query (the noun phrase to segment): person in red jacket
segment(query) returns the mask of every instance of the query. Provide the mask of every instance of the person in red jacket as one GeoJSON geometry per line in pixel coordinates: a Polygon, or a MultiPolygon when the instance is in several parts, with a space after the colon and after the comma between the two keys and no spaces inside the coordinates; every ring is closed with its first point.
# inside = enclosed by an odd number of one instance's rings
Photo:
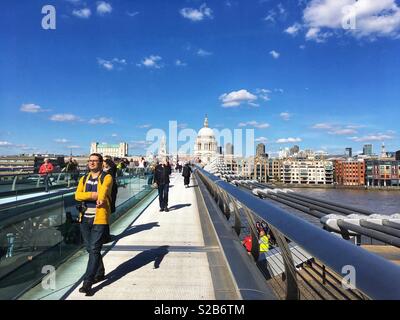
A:
{"type": "Polygon", "coordinates": [[[48,187],[52,185],[52,183],[50,179],[51,174],[54,170],[54,166],[51,163],[48,158],[44,158],[44,163],[40,166],[39,173],[42,176],[44,176],[45,191],[48,192],[48,187]]]}
{"type": "MultiPolygon", "coordinates": [[[[261,223],[257,221],[256,224],[256,228],[258,232],[259,252],[261,253],[265,253],[269,251],[270,243],[270,237],[268,228],[267,224],[263,222],[261,223]]],[[[251,253],[252,245],[252,237],[253,236],[249,235],[242,240],[242,244],[246,249],[249,254],[251,253]]]]}

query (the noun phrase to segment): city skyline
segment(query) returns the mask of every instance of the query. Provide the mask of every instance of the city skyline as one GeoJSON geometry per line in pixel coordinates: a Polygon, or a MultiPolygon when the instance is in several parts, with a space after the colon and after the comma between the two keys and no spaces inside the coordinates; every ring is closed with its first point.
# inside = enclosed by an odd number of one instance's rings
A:
{"type": "Polygon", "coordinates": [[[115,143],[126,141],[132,154],[145,154],[146,132],[150,129],[159,128],[167,131],[169,120],[178,120],[178,130],[186,128],[200,130],[205,113],[209,116],[211,129],[255,129],[255,146],[262,141],[267,145],[267,153],[276,153],[281,149],[295,145],[332,154],[341,153],[348,147],[356,154],[362,152],[362,145],[371,144],[377,154],[383,141],[388,151],[400,150],[400,142],[396,127],[400,112],[398,107],[400,80],[396,72],[399,68],[400,1],[388,0],[378,5],[372,0],[276,1],[271,0],[239,1],[169,1],[168,5],[161,1],[96,1],[64,0],[55,2],[57,25],[55,30],[44,30],[41,26],[43,1],[4,1],[0,22],[2,36],[0,66],[1,73],[0,114],[3,121],[0,131],[0,155],[47,152],[63,154],[84,154],[92,141],[115,143]],[[345,5],[354,7],[358,15],[356,29],[343,30],[341,12],[345,5]],[[381,24],[374,23],[379,17],[381,24]]]}

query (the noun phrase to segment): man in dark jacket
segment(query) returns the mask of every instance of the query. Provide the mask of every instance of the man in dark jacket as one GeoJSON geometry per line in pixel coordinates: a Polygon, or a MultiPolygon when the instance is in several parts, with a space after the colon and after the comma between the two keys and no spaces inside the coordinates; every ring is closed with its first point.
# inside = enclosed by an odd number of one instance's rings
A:
{"type": "Polygon", "coordinates": [[[187,188],[189,187],[191,172],[192,174],[192,170],[189,164],[190,163],[186,163],[183,169],[183,171],[182,175],[184,178],[184,182],[185,188],[187,188]]]}
{"type": "Polygon", "coordinates": [[[169,185],[170,181],[169,177],[171,173],[171,168],[167,160],[163,160],[162,164],[158,164],[155,168],[154,175],[154,182],[157,184],[158,190],[160,208],[160,212],[164,211],[168,212],[169,211],[168,206],[168,199],[169,185]]]}

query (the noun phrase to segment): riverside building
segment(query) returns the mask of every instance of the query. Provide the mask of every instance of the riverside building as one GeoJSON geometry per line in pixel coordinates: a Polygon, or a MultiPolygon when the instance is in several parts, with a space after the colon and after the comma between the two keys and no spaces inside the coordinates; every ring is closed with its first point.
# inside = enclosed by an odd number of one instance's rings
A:
{"type": "Polygon", "coordinates": [[[333,184],[333,165],[331,161],[310,159],[304,160],[291,159],[282,161],[281,172],[281,178],[283,183],[290,184],[312,184],[329,185],[333,184]]]}

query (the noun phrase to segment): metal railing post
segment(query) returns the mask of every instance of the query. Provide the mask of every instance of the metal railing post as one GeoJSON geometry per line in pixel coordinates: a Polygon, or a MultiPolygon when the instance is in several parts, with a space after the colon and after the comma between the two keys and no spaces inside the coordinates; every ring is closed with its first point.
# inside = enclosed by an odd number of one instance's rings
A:
{"type": "Polygon", "coordinates": [[[11,191],[15,191],[17,179],[18,179],[18,175],[16,175],[13,180],[12,188],[11,191]]]}
{"type": "Polygon", "coordinates": [[[249,224],[252,241],[251,253],[255,261],[257,262],[259,258],[260,254],[259,241],[258,236],[258,232],[256,229],[256,223],[251,212],[248,208],[244,207],[243,210],[249,224]]]}
{"type": "Polygon", "coordinates": [[[222,203],[222,211],[228,220],[229,220],[231,215],[230,204],[230,200],[228,196],[224,190],[219,189],[220,196],[222,203]]]}
{"type": "Polygon", "coordinates": [[[241,228],[242,226],[240,218],[239,209],[238,205],[234,199],[232,197],[231,200],[233,205],[234,217],[235,217],[234,224],[234,229],[237,235],[239,236],[241,232],[241,228]]]}
{"type": "Polygon", "coordinates": [[[293,258],[286,239],[278,230],[271,226],[269,226],[271,231],[275,238],[277,244],[280,249],[284,264],[285,271],[286,293],[286,300],[300,300],[300,291],[298,286],[295,267],[293,258]]]}

